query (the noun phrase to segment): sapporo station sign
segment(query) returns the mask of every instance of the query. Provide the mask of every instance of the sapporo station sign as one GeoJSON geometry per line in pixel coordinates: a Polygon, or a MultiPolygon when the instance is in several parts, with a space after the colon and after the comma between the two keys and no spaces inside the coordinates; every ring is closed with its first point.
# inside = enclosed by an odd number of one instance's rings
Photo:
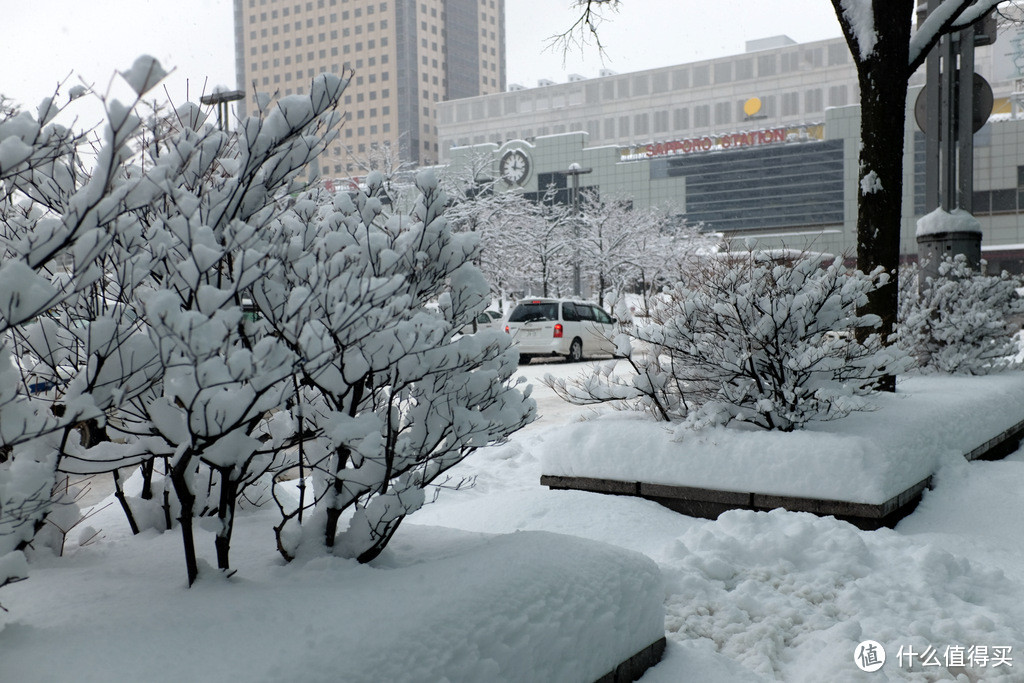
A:
{"type": "Polygon", "coordinates": [[[659,142],[655,142],[619,148],[620,161],[637,161],[660,157],[719,151],[745,147],[824,139],[824,126],[819,124],[783,127],[659,142]]]}

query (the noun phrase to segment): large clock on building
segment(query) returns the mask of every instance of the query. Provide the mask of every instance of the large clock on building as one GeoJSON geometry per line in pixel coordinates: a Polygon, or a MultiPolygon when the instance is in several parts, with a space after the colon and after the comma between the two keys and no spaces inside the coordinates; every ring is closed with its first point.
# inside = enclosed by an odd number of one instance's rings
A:
{"type": "Polygon", "coordinates": [[[523,185],[526,181],[529,175],[530,169],[530,163],[526,154],[521,150],[510,150],[503,155],[499,164],[499,171],[502,177],[507,183],[515,185],[523,185]]]}

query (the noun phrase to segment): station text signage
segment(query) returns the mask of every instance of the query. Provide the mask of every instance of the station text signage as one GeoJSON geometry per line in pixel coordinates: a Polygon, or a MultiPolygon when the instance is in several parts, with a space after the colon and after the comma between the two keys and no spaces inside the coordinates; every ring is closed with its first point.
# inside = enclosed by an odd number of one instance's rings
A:
{"type": "Polygon", "coordinates": [[[619,149],[620,161],[634,161],[666,156],[684,155],[694,153],[782,143],[793,141],[814,139],[821,140],[824,136],[823,126],[813,126],[785,127],[719,135],[699,137],[637,145],[619,149]]]}

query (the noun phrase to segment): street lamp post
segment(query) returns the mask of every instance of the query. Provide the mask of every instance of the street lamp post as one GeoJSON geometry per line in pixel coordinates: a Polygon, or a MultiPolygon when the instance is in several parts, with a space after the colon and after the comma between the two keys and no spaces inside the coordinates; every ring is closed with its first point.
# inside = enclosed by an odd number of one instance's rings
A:
{"type": "Polygon", "coordinates": [[[565,173],[572,178],[572,212],[574,224],[574,267],[573,271],[574,281],[574,296],[581,297],[581,274],[579,254],[580,225],[579,218],[579,176],[593,172],[591,168],[583,168],[577,163],[572,163],[565,173]]]}
{"type": "Polygon", "coordinates": [[[216,105],[217,111],[218,127],[220,131],[225,131],[228,126],[228,107],[229,103],[243,99],[245,96],[245,92],[240,90],[218,90],[209,95],[202,96],[200,100],[203,105],[216,105]]]}

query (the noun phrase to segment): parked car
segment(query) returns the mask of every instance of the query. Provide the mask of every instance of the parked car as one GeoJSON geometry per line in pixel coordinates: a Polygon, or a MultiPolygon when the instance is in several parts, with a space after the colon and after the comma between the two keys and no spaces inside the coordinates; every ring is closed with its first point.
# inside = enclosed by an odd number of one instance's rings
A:
{"type": "Polygon", "coordinates": [[[504,330],[512,335],[520,353],[520,363],[527,363],[537,356],[563,356],[567,361],[574,362],[595,354],[613,354],[616,347],[614,340],[614,325],[616,321],[604,310],[593,303],[574,300],[541,298],[521,300],[511,312],[504,330]]]}
{"type": "Polygon", "coordinates": [[[460,330],[461,334],[471,334],[482,330],[491,329],[500,329],[500,326],[502,314],[500,312],[491,310],[486,310],[477,315],[476,322],[476,329],[474,329],[474,323],[469,323],[460,330]]]}

